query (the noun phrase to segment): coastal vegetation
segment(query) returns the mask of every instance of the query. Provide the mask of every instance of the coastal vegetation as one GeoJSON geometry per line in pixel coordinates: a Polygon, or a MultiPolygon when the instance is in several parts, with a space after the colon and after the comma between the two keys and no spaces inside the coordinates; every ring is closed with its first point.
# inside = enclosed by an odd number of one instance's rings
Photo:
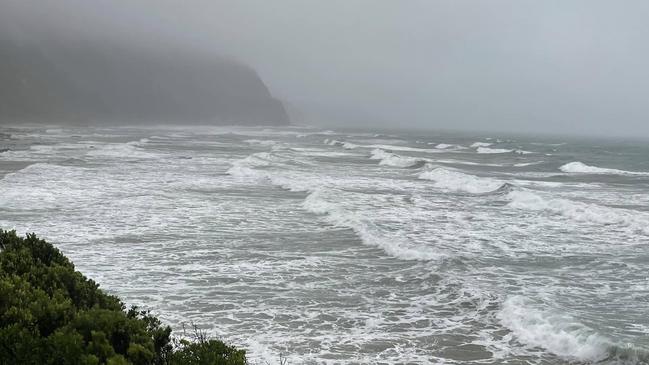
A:
{"type": "Polygon", "coordinates": [[[117,365],[131,364],[136,365],[235,365],[246,364],[245,351],[230,346],[219,340],[208,338],[199,331],[193,338],[177,338],[172,335],[172,330],[149,312],[133,307],[128,309],[120,299],[101,290],[98,284],[76,271],[73,263],[52,245],[33,234],[22,237],[17,236],[15,231],[0,230],[0,364],[117,365]]]}

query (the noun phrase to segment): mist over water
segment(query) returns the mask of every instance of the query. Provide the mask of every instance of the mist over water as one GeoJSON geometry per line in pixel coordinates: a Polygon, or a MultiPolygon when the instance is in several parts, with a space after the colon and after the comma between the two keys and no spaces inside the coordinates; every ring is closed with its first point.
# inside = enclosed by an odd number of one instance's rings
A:
{"type": "Polygon", "coordinates": [[[7,151],[0,153],[0,226],[38,234],[58,245],[78,269],[127,302],[150,308],[178,329],[191,323],[248,350],[251,361],[273,363],[282,353],[293,363],[333,363],[560,364],[565,363],[646,364],[648,360],[649,245],[649,147],[643,143],[442,133],[327,130],[307,127],[261,128],[250,127],[38,128],[2,128],[7,151]]]}
{"type": "MultiPolygon", "coordinates": [[[[250,90],[227,81],[232,72],[213,68],[216,58],[231,57],[256,70],[274,97],[282,101],[295,121],[326,125],[370,127],[450,128],[463,130],[637,137],[649,139],[649,68],[649,24],[649,3],[643,0],[628,0],[623,3],[599,0],[545,1],[523,0],[477,1],[465,0],[414,0],[405,2],[364,0],[335,0],[325,1],[284,0],[280,3],[261,0],[191,0],[185,3],[171,0],[107,1],[63,0],[0,0],[0,42],[8,38],[20,49],[35,43],[41,47],[23,49],[31,56],[0,65],[0,93],[8,111],[17,104],[8,102],[28,76],[9,82],[3,77],[16,75],[16,69],[31,65],[33,74],[43,75],[39,55],[54,56],[82,44],[91,44],[92,51],[55,65],[78,84],[93,82],[92,88],[68,89],[58,73],[45,73],[58,82],[50,92],[37,93],[36,100],[63,95],[79,109],[119,99],[119,105],[108,105],[122,123],[142,113],[154,114],[154,119],[194,124],[215,120],[204,116],[206,110],[230,117],[233,105],[248,105],[248,109],[264,111],[265,116],[285,120],[276,103],[250,106],[250,90]],[[176,69],[173,84],[160,69],[176,69]],[[130,64],[133,58],[149,59],[147,66],[130,64]],[[109,70],[96,67],[115,57],[123,62],[108,62],[109,70]],[[245,99],[224,98],[233,89],[245,99]],[[195,112],[178,114],[177,99],[183,107],[195,112]],[[157,85],[151,92],[137,92],[144,85],[157,85]],[[221,90],[218,94],[202,93],[204,88],[221,90]],[[120,81],[122,88],[101,90],[120,81]],[[123,54],[123,48],[138,50],[123,54]],[[207,59],[213,64],[202,68],[207,59]]],[[[44,115],[35,121],[63,122],[69,119],[44,115]]],[[[10,61],[13,47],[4,46],[3,60],[10,61]]],[[[52,110],[35,101],[28,109],[52,110]]],[[[241,124],[247,118],[225,118],[241,124]]]]}

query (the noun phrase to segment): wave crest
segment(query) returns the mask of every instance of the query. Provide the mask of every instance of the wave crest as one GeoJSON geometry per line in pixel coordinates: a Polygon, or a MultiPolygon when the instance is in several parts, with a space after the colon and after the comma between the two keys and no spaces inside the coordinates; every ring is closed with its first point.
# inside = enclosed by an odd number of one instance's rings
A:
{"type": "Polygon", "coordinates": [[[570,361],[575,360],[579,361],[596,362],[604,360],[609,356],[608,349],[611,345],[610,341],[586,326],[576,322],[572,318],[535,308],[527,298],[520,296],[514,296],[509,298],[504,302],[501,310],[497,315],[502,325],[509,329],[520,342],[531,347],[541,347],[558,356],[570,361]]]}
{"type": "Polygon", "coordinates": [[[467,192],[473,194],[481,194],[494,192],[504,188],[505,184],[503,182],[493,179],[480,177],[463,173],[461,172],[439,167],[432,170],[423,172],[418,177],[422,179],[434,181],[434,186],[441,189],[453,191],[467,192]]]}
{"type": "Polygon", "coordinates": [[[471,148],[484,147],[488,147],[492,145],[492,143],[482,142],[476,142],[470,145],[471,148]]]}
{"type": "Polygon", "coordinates": [[[438,260],[446,256],[445,255],[430,248],[414,245],[410,242],[395,235],[387,235],[375,226],[372,221],[359,214],[346,210],[343,206],[332,202],[328,199],[328,190],[316,189],[305,198],[303,205],[304,209],[312,213],[325,216],[328,222],[336,226],[345,227],[353,230],[365,245],[377,247],[381,249],[390,256],[405,260],[424,261],[429,261],[438,260]]]}
{"type": "Polygon", "coordinates": [[[425,160],[412,157],[403,156],[399,155],[376,148],[371,153],[370,159],[376,160],[380,160],[379,164],[384,165],[396,167],[408,168],[417,167],[422,167],[426,162],[425,160]]]}
{"type": "Polygon", "coordinates": [[[649,351],[629,344],[620,344],[598,333],[591,328],[562,313],[547,309],[541,309],[528,298],[518,295],[507,298],[496,316],[502,325],[510,330],[517,340],[531,349],[539,347],[568,361],[622,365],[645,364],[649,363],[649,351]]]}
{"type": "Polygon", "coordinates": [[[515,190],[510,192],[507,197],[510,201],[509,206],[513,208],[535,211],[545,211],[564,216],[578,222],[594,223],[604,225],[615,225],[629,228],[637,232],[649,235],[649,216],[621,209],[573,201],[561,198],[555,198],[547,199],[538,194],[528,191],[515,190]]]}
{"type": "Polygon", "coordinates": [[[477,147],[476,152],[479,154],[498,154],[509,153],[513,152],[513,150],[507,149],[500,149],[485,147],[477,147]]]}
{"type": "Polygon", "coordinates": [[[559,169],[562,171],[568,173],[593,174],[614,175],[628,175],[645,176],[649,176],[649,172],[640,172],[620,170],[619,169],[603,168],[587,165],[583,163],[578,161],[574,161],[563,165],[559,169]]]}

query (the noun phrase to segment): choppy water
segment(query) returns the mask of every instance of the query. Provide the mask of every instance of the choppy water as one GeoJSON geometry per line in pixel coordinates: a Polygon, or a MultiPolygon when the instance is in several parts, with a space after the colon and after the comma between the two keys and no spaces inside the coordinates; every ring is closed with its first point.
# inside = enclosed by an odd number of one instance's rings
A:
{"type": "Polygon", "coordinates": [[[38,234],[57,244],[80,270],[129,303],[145,305],[178,328],[191,322],[248,350],[250,359],[259,363],[276,362],[281,352],[293,363],[421,363],[474,364],[649,363],[649,144],[605,141],[534,139],[443,134],[324,131],[312,128],[179,128],[51,129],[5,128],[0,148],[11,148],[0,155],[0,227],[38,234]]]}

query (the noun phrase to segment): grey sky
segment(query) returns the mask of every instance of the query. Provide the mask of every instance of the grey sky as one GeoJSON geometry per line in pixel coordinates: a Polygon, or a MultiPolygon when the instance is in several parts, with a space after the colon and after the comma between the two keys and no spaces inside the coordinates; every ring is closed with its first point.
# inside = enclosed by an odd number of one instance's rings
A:
{"type": "Polygon", "coordinates": [[[545,0],[485,0],[411,1],[363,0],[310,1],[300,0],[270,1],[159,0],[155,1],[1,0],[5,24],[10,13],[13,30],[37,27],[63,29],[76,36],[104,36],[145,42],[184,43],[232,55],[256,68],[273,92],[317,122],[344,125],[353,124],[458,129],[502,130],[516,132],[533,132],[649,136],[649,1],[545,0]]]}

